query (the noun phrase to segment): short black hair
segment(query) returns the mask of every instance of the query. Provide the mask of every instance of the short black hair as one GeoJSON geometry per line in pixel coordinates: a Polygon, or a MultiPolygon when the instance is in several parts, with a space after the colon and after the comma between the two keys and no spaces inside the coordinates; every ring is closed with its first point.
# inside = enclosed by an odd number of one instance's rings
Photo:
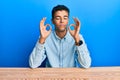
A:
{"type": "Polygon", "coordinates": [[[67,7],[64,5],[59,5],[55,6],[52,10],[52,20],[54,17],[55,12],[64,10],[68,12],[68,16],[69,16],[69,12],[70,12],[68,7],[67,7]]]}

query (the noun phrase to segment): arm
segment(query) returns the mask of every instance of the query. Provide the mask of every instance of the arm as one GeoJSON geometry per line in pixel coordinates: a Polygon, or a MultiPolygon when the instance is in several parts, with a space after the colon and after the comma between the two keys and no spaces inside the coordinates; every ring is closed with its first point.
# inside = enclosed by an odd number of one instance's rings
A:
{"type": "Polygon", "coordinates": [[[29,66],[32,68],[36,68],[40,66],[43,61],[44,61],[46,57],[45,52],[44,44],[40,44],[38,41],[32,52],[29,59],[29,66]]]}
{"type": "Polygon", "coordinates": [[[36,68],[40,66],[43,61],[44,61],[46,57],[45,53],[45,49],[44,44],[46,39],[49,35],[51,31],[51,27],[50,24],[48,24],[44,25],[46,18],[43,18],[40,22],[40,33],[41,35],[39,40],[33,50],[30,56],[29,63],[30,67],[32,68],[36,68]],[[50,30],[47,31],[46,28],[48,26],[50,26],[50,30]]]}
{"type": "Polygon", "coordinates": [[[82,67],[87,68],[89,68],[91,64],[91,59],[89,55],[89,51],[88,50],[84,40],[82,36],[79,35],[80,29],[81,25],[80,27],[81,24],[78,18],[73,18],[75,23],[76,24],[71,24],[68,28],[69,31],[73,38],[74,38],[76,46],[77,46],[78,60],[82,67]],[[70,26],[74,26],[74,30],[72,30],[71,31],[70,26]],[[79,46],[79,42],[81,39],[83,43],[80,45],[79,46]]]}
{"type": "Polygon", "coordinates": [[[85,68],[89,68],[91,64],[91,59],[88,48],[87,49],[87,45],[86,45],[84,40],[82,36],[80,36],[80,40],[81,39],[83,43],[79,46],[76,46],[76,48],[78,55],[78,60],[82,67],[85,68]]]}

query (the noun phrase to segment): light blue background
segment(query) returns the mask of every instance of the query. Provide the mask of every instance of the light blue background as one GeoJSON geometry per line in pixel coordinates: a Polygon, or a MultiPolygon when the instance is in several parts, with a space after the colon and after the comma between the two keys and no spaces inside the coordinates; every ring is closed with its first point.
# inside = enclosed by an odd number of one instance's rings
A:
{"type": "Polygon", "coordinates": [[[50,23],[53,26],[51,22],[51,12],[52,8],[58,4],[63,4],[69,7],[70,11],[70,23],[73,23],[72,16],[78,17],[80,19],[81,23],[81,29],[80,33],[84,36],[86,42],[92,59],[92,66],[120,66],[120,0],[1,0],[0,3],[0,67],[29,67],[28,62],[29,56],[32,50],[35,45],[39,35],[39,22],[42,18],[46,16],[48,18],[47,19],[46,23],[50,23]]]}

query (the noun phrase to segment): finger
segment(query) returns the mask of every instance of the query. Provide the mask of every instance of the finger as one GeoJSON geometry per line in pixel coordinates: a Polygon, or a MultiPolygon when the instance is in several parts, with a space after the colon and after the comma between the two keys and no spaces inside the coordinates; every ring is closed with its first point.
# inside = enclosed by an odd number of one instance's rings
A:
{"type": "Polygon", "coordinates": [[[80,21],[77,17],[76,19],[78,24],[80,25],[80,21]]]}
{"type": "Polygon", "coordinates": [[[45,17],[43,17],[40,22],[43,23],[45,19],[45,17]]]}
{"type": "Polygon", "coordinates": [[[71,26],[75,27],[73,28],[76,29],[76,25],[74,24],[70,24],[70,28],[71,26]]]}
{"type": "Polygon", "coordinates": [[[74,21],[77,26],[79,26],[80,22],[78,18],[73,17],[74,21]]]}
{"type": "Polygon", "coordinates": [[[73,30],[72,31],[70,27],[73,26],[75,27],[75,24],[70,24],[70,26],[68,26],[68,29],[71,34],[75,29],[73,30]]]}
{"type": "Polygon", "coordinates": [[[76,23],[76,19],[77,18],[73,17],[74,22],[76,23]]]}
{"type": "Polygon", "coordinates": [[[72,29],[71,31],[70,27],[69,25],[68,30],[71,34],[72,33],[72,29]]]}
{"type": "Polygon", "coordinates": [[[50,24],[46,24],[45,27],[46,29],[48,25],[49,26],[49,30],[48,31],[52,30],[52,26],[50,24]]]}
{"type": "Polygon", "coordinates": [[[77,18],[74,18],[74,20],[77,26],[79,24],[79,20],[78,22],[77,18]]]}
{"type": "Polygon", "coordinates": [[[52,30],[52,26],[49,24],[48,24],[50,28],[48,31],[49,33],[50,34],[52,30]]]}
{"type": "Polygon", "coordinates": [[[49,25],[50,26],[49,33],[52,31],[52,27],[53,26],[49,25]]]}
{"type": "Polygon", "coordinates": [[[49,23],[50,29],[51,31],[52,29],[52,27],[49,23]]]}
{"type": "Polygon", "coordinates": [[[77,21],[75,17],[73,17],[73,19],[75,23],[76,25],[77,23],[77,21]]]}
{"type": "Polygon", "coordinates": [[[76,29],[79,30],[81,25],[80,20],[78,18],[74,18],[74,20],[76,24],[76,29]]]}
{"type": "Polygon", "coordinates": [[[77,18],[76,18],[78,22],[78,28],[76,29],[80,30],[81,24],[80,20],[77,18]]]}
{"type": "Polygon", "coordinates": [[[43,20],[43,25],[45,23],[46,19],[46,17],[44,17],[43,20]]]}
{"type": "Polygon", "coordinates": [[[73,18],[75,22],[79,19],[77,17],[73,17],[73,18]]]}
{"type": "Polygon", "coordinates": [[[68,29],[68,30],[71,35],[74,35],[74,30],[71,30],[69,26],[68,29]]]}
{"type": "Polygon", "coordinates": [[[72,26],[76,27],[76,25],[74,24],[70,24],[70,26],[72,26]]]}
{"type": "Polygon", "coordinates": [[[40,22],[40,26],[43,27],[46,19],[46,17],[44,17],[40,22]]]}

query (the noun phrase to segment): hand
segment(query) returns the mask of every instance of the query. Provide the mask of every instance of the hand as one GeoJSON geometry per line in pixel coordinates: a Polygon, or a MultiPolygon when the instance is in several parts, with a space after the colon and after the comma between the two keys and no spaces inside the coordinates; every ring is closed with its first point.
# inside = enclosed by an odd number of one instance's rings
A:
{"type": "Polygon", "coordinates": [[[76,24],[70,24],[70,26],[69,25],[68,29],[72,37],[74,38],[75,42],[79,42],[80,40],[79,34],[80,28],[80,22],[78,18],[73,18],[75,23],[76,24]],[[74,30],[71,30],[70,28],[72,25],[74,28],[74,30]]]}
{"type": "Polygon", "coordinates": [[[40,34],[41,34],[39,42],[42,43],[44,43],[46,39],[49,35],[50,34],[52,29],[50,24],[48,24],[44,25],[46,18],[45,16],[40,22],[40,34]],[[50,30],[46,30],[47,25],[48,26],[50,27],[50,30]]]}

